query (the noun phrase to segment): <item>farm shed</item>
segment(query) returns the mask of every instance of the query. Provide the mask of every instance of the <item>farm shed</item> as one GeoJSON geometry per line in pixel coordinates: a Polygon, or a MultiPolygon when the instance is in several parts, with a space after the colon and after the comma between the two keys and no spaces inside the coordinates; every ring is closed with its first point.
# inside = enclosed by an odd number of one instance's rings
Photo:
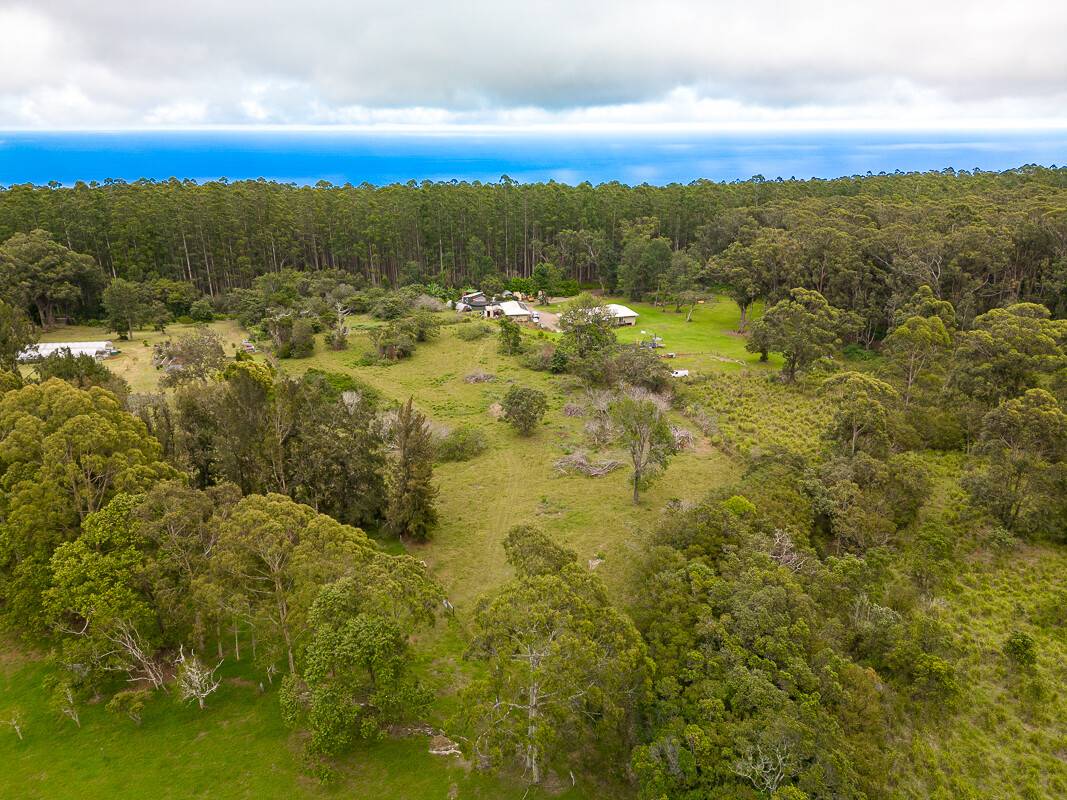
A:
{"type": "Polygon", "coordinates": [[[485,308],[485,316],[491,318],[506,317],[517,322],[528,321],[535,316],[534,312],[522,302],[510,300],[488,306],[485,308]]]}
{"type": "Polygon", "coordinates": [[[456,304],[457,311],[480,311],[485,309],[491,303],[483,292],[471,292],[473,293],[464,294],[456,304]]]}
{"type": "Polygon", "coordinates": [[[620,304],[608,304],[607,307],[617,326],[631,326],[636,325],[638,314],[628,307],[620,304]]]}
{"type": "Polygon", "coordinates": [[[111,341],[94,341],[92,342],[71,342],[41,343],[27,348],[19,354],[19,361],[25,363],[34,362],[59,352],[66,350],[73,356],[88,355],[100,360],[116,353],[111,341]]]}

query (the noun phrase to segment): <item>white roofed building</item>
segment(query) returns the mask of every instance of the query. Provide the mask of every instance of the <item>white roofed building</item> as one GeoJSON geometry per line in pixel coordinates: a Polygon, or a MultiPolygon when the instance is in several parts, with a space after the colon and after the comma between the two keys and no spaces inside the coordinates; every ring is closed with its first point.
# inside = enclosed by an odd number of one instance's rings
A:
{"type": "Polygon", "coordinates": [[[25,363],[34,362],[63,351],[69,351],[72,356],[87,355],[97,359],[106,358],[115,352],[111,341],[95,341],[91,342],[61,342],[39,343],[27,348],[20,353],[18,361],[25,363]]]}
{"type": "Polygon", "coordinates": [[[636,325],[638,314],[627,306],[612,303],[606,306],[615,321],[615,324],[621,326],[626,325],[631,326],[636,325]]]}
{"type": "Polygon", "coordinates": [[[493,318],[506,317],[515,321],[528,321],[534,317],[534,312],[523,302],[512,300],[508,300],[500,303],[490,305],[485,308],[485,317],[493,318]]]}

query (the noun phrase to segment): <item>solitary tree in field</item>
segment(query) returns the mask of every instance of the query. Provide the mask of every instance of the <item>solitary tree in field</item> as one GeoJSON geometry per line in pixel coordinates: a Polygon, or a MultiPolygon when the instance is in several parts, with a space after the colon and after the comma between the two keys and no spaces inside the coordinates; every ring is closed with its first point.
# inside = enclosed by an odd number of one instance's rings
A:
{"type": "Polygon", "coordinates": [[[543,418],[547,408],[547,400],[543,392],[532,388],[519,386],[512,386],[503,399],[504,418],[513,426],[520,435],[527,436],[531,435],[543,418]]]}
{"type": "Polygon", "coordinates": [[[638,504],[640,491],[661,471],[665,468],[670,458],[676,451],[675,441],[669,425],[659,407],[650,399],[626,397],[611,405],[611,417],[620,430],[623,440],[629,449],[632,466],[633,503],[638,504]]]}
{"type": "Polygon", "coordinates": [[[25,718],[20,709],[11,709],[5,713],[4,717],[0,718],[0,722],[10,727],[17,736],[20,741],[23,739],[23,732],[25,725],[25,718]]]}
{"type": "Polygon", "coordinates": [[[783,373],[787,381],[794,382],[797,373],[819,358],[830,355],[841,345],[840,335],[846,322],[844,312],[830,305],[819,292],[799,288],[791,290],[790,298],[776,303],[758,320],[751,325],[752,335],[746,346],[750,352],[780,351],[784,358],[783,373]]]}
{"type": "Polygon", "coordinates": [[[885,382],[859,372],[850,371],[836,374],[823,382],[822,391],[834,401],[835,414],[829,435],[850,457],[861,451],[877,454],[882,453],[888,444],[888,405],[899,397],[896,390],[885,382]]]}
{"type": "Polygon", "coordinates": [[[615,322],[609,310],[598,299],[587,293],[583,293],[570,302],[559,318],[559,327],[561,332],[560,347],[570,356],[580,359],[595,355],[615,345],[616,339],[614,330],[615,322]]]}
{"type": "Polygon", "coordinates": [[[334,324],[328,338],[331,349],[336,350],[346,350],[349,330],[347,326],[347,317],[353,313],[347,301],[341,296],[337,296],[332,299],[331,308],[334,315],[334,324]]]}
{"type": "Polygon", "coordinates": [[[222,662],[212,668],[204,664],[196,654],[191,652],[187,656],[182,648],[179,653],[177,664],[176,683],[180,698],[184,701],[196,701],[200,709],[204,710],[206,698],[216,691],[221,684],[222,680],[214,676],[222,662]]]}
{"type": "Polygon", "coordinates": [[[399,409],[393,431],[393,438],[397,451],[397,457],[392,469],[389,484],[389,500],[386,512],[386,526],[398,537],[426,541],[437,521],[435,502],[438,492],[432,481],[435,450],[431,434],[424,415],[413,408],[412,398],[399,409]]]}
{"type": "Polygon", "coordinates": [[[984,416],[978,450],[988,458],[987,463],[967,477],[965,482],[976,502],[987,507],[1009,531],[1017,529],[1028,512],[1036,509],[1057,495],[1057,487],[1052,479],[1055,467],[1067,459],[1067,418],[1056,399],[1044,389],[1030,389],[1022,396],[1004,402],[984,416]]]}
{"type": "Polygon", "coordinates": [[[214,377],[226,365],[226,355],[220,337],[212,330],[205,328],[179,338],[174,342],[160,348],[159,353],[166,361],[167,370],[160,380],[160,385],[165,388],[179,386],[189,382],[204,383],[214,377]]]}
{"type": "Polygon", "coordinates": [[[576,563],[577,555],[571,550],[557,543],[541,529],[535,526],[523,524],[515,526],[508,531],[503,543],[508,563],[521,575],[533,576],[558,573],[566,564],[576,563]]]}
{"type": "Polygon", "coordinates": [[[49,706],[61,716],[69,719],[80,729],[80,712],[78,706],[76,693],[72,682],[68,679],[55,679],[46,681],[45,688],[50,689],[49,706]]]}
{"type": "Polygon", "coordinates": [[[520,353],[522,349],[521,334],[520,326],[515,322],[505,317],[500,320],[499,343],[499,349],[502,354],[509,355],[516,355],[520,353]]]}

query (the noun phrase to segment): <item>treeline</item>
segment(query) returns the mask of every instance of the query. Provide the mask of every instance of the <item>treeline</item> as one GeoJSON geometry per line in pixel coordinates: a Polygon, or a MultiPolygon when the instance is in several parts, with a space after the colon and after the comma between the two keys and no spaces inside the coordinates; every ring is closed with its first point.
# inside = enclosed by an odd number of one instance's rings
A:
{"type": "MultiPolygon", "coordinates": [[[[530,277],[539,265],[549,264],[570,280],[624,290],[635,297],[656,291],[674,253],[684,253],[702,267],[714,262],[704,281],[729,284],[741,295],[776,300],[796,286],[818,290],[834,305],[863,313],[869,338],[886,330],[894,309],[924,283],[955,305],[964,322],[992,307],[1014,301],[1040,301],[1060,316],[1067,307],[1067,170],[1027,167],[1000,173],[950,171],[803,181],[750,181],[722,184],[704,180],[665,186],[521,184],[504,177],[499,182],[300,187],[260,180],[235,182],[147,181],[38,187],[21,185],[0,190],[0,240],[39,228],[71,250],[93,257],[107,276],[141,281],[157,278],[188,282],[210,298],[251,284],[257,275],[284,270],[341,270],[362,275],[372,284],[436,283],[451,287],[476,286],[489,276],[530,277]]],[[[86,302],[93,303],[100,286],[85,285],[86,302]]]]}

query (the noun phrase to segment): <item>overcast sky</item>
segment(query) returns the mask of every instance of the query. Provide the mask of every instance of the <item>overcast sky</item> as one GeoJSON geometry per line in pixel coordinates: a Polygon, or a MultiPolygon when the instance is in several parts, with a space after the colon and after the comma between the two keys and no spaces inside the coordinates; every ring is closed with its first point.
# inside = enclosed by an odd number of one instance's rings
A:
{"type": "Polygon", "coordinates": [[[75,129],[228,126],[371,126],[553,128],[607,127],[818,128],[1067,127],[1067,0],[782,0],[550,0],[546,2],[507,0],[306,0],[284,3],[267,0],[0,0],[0,129],[75,129]]]}

